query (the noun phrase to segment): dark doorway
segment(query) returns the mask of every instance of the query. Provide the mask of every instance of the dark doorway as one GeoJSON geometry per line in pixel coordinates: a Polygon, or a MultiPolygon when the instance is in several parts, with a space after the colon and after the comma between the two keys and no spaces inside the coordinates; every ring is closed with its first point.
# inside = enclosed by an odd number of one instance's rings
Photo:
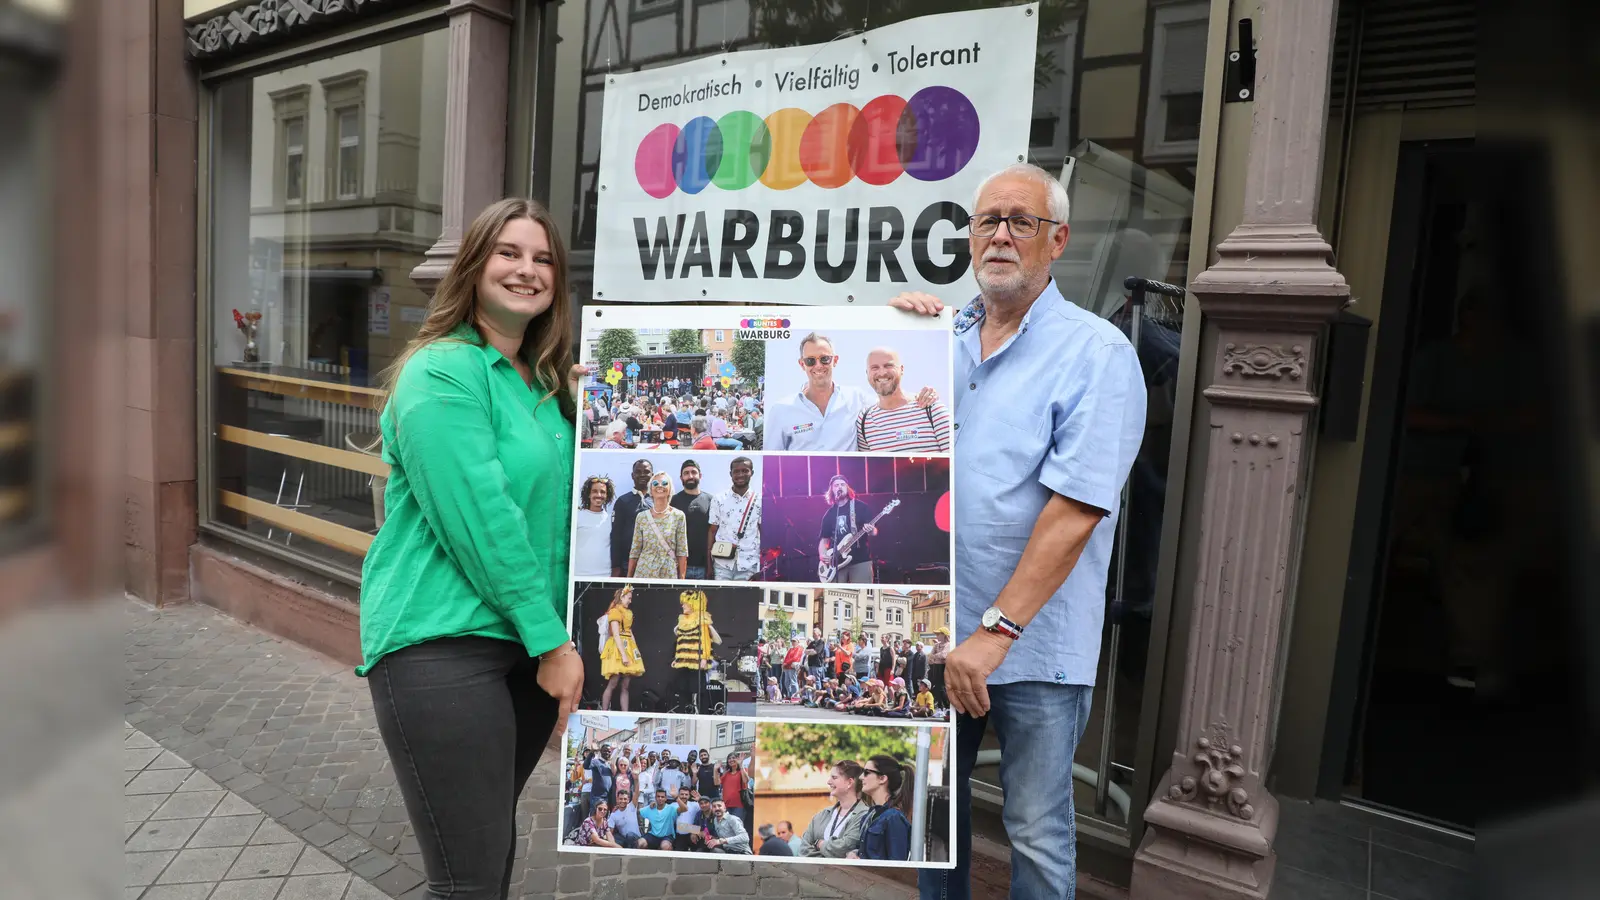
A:
{"type": "Polygon", "coordinates": [[[1366,434],[1341,650],[1348,720],[1329,736],[1348,741],[1326,754],[1343,772],[1325,772],[1323,791],[1469,832],[1495,813],[1504,791],[1487,790],[1500,754],[1512,752],[1532,759],[1576,744],[1546,727],[1530,736],[1523,710],[1530,702],[1551,711],[1565,709],[1571,684],[1561,647],[1561,544],[1554,532],[1561,503],[1555,442],[1538,438],[1553,433],[1551,368],[1537,349],[1544,324],[1525,294],[1497,287],[1485,264],[1494,213],[1482,200],[1479,180],[1487,176],[1468,142],[1415,142],[1402,145],[1366,434]],[[1541,646],[1552,649],[1536,659],[1526,651],[1541,646]]]}

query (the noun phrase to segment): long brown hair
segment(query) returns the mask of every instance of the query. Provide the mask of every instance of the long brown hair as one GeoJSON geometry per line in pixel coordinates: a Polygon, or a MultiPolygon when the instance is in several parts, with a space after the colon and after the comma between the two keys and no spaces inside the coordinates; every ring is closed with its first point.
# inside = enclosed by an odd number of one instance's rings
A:
{"type": "MultiPolygon", "coordinates": [[[[449,336],[463,321],[474,325],[477,311],[476,287],[504,225],[516,219],[529,219],[544,228],[553,261],[552,300],[548,309],[528,323],[519,355],[533,372],[535,380],[546,392],[540,402],[555,398],[565,418],[575,417],[575,403],[567,386],[567,374],[573,358],[573,305],[568,289],[568,255],[555,221],[544,205],[526,198],[505,198],[486,207],[467,228],[454,261],[439,284],[425,318],[414,338],[381,377],[385,393],[381,404],[387,405],[406,363],[421,348],[449,336]]],[[[481,347],[484,341],[480,333],[473,342],[481,347]]]]}
{"type": "Polygon", "coordinates": [[[885,806],[898,809],[909,818],[912,812],[914,773],[910,766],[889,755],[874,755],[868,760],[875,770],[883,775],[888,793],[885,806]]]}

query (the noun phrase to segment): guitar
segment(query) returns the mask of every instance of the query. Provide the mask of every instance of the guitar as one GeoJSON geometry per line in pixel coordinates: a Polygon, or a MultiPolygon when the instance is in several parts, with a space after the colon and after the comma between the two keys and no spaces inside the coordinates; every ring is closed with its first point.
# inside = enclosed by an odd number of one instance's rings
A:
{"type": "Polygon", "coordinates": [[[901,500],[895,499],[886,506],[871,520],[847,536],[835,547],[831,548],[827,556],[819,560],[818,569],[819,582],[832,583],[839,570],[850,564],[852,560],[849,550],[866,534],[867,530],[892,511],[900,504],[901,500]]]}

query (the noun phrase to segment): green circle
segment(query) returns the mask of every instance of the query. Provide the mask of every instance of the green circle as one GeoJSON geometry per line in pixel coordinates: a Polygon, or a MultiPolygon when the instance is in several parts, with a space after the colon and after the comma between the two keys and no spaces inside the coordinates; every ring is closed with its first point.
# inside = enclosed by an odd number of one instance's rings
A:
{"type": "Polygon", "coordinates": [[[763,173],[771,157],[771,136],[762,118],[751,112],[740,110],[728,113],[718,120],[718,128],[722,136],[723,154],[711,182],[723,190],[737,191],[750,187],[763,173]]]}

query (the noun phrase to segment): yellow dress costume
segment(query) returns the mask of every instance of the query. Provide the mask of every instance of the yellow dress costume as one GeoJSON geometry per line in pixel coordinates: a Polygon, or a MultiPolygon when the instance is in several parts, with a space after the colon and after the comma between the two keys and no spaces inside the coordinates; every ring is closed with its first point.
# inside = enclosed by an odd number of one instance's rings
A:
{"type": "Polygon", "coordinates": [[[702,591],[684,591],[679,598],[692,609],[688,615],[680,614],[675,627],[675,653],[672,667],[679,669],[699,669],[702,661],[711,659],[712,649],[712,622],[710,614],[705,610],[708,599],[702,591]]]}
{"type": "Polygon", "coordinates": [[[609,609],[606,640],[600,656],[602,677],[609,678],[614,675],[635,676],[644,674],[645,669],[631,630],[633,614],[630,608],[618,605],[609,609]],[[620,635],[610,635],[610,621],[620,624],[620,635]],[[627,657],[631,658],[631,663],[625,662],[623,649],[627,649],[627,657]]]}

